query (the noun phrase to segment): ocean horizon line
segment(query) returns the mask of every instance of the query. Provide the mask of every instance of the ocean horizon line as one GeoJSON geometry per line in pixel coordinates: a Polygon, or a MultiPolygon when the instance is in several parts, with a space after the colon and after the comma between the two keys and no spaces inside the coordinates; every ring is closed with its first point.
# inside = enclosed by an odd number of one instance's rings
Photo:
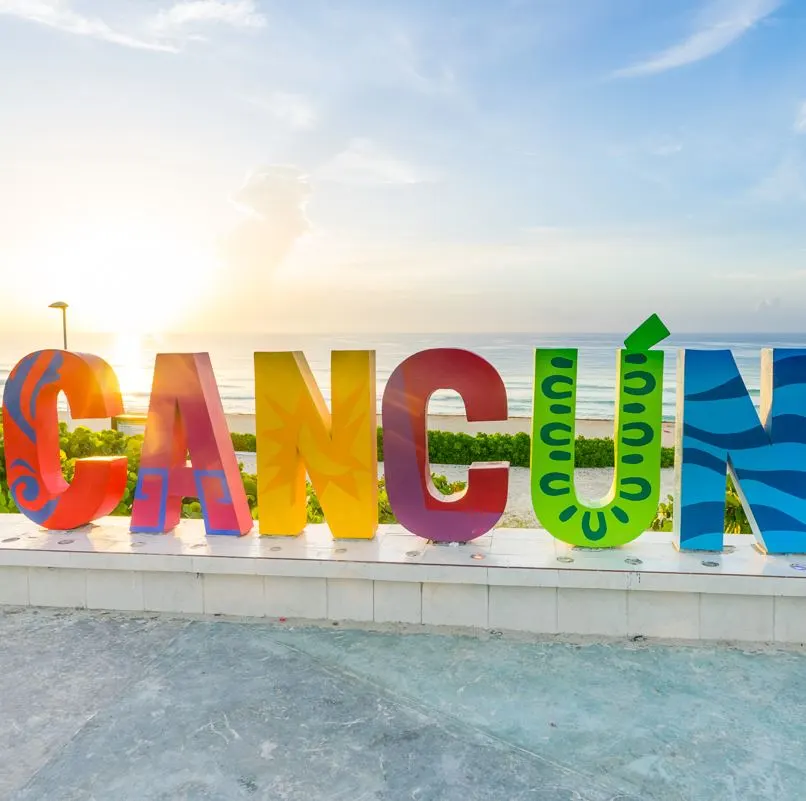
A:
{"type": "MultiPolygon", "coordinates": [[[[331,360],[333,350],[371,350],[375,351],[377,399],[381,399],[390,374],[409,356],[433,347],[455,347],[469,349],[487,360],[497,370],[506,388],[510,417],[524,419],[531,414],[533,399],[534,352],[536,348],[577,348],[579,355],[577,382],[576,417],[581,420],[614,420],[617,375],[616,356],[624,341],[624,334],[509,333],[369,334],[319,335],[315,334],[259,335],[185,332],[179,335],[122,338],[96,333],[92,336],[70,335],[68,341],[74,349],[93,353],[107,360],[117,372],[126,410],[138,414],[149,402],[155,356],[161,352],[205,352],[210,354],[224,410],[229,413],[252,414],[255,406],[253,353],[262,351],[302,351],[327,404],[331,399],[331,360]]],[[[676,351],[683,349],[731,349],[752,398],[758,400],[761,383],[761,350],[770,347],[806,347],[806,334],[741,334],[674,334],[656,346],[666,354],[664,371],[663,420],[669,422],[675,418],[677,375],[676,351]]],[[[28,338],[0,341],[0,386],[14,364],[46,339],[51,347],[60,347],[61,331],[33,342],[28,338]]],[[[451,416],[464,413],[464,403],[456,393],[443,387],[430,398],[429,413],[451,416]]]]}
{"type": "MultiPolygon", "coordinates": [[[[499,330],[448,330],[368,331],[352,330],[319,332],[315,331],[243,331],[231,330],[177,331],[172,330],[145,332],[105,331],[88,331],[73,328],[70,335],[84,338],[103,339],[125,337],[135,337],[147,339],[173,338],[232,337],[243,339],[262,337],[311,337],[315,338],[338,337],[354,337],[360,339],[375,337],[443,337],[454,336],[487,337],[497,336],[506,337],[599,337],[620,339],[629,335],[632,330],[605,330],[593,331],[572,329],[562,330],[519,330],[515,331],[499,330]]],[[[741,339],[767,337],[777,338],[806,337],[806,329],[799,331],[771,330],[715,331],[676,330],[671,327],[671,333],[664,341],[679,338],[694,339],[701,338],[708,339],[730,337],[741,339]]],[[[48,337],[53,335],[53,330],[5,332],[4,337],[19,339],[48,337]]]]}

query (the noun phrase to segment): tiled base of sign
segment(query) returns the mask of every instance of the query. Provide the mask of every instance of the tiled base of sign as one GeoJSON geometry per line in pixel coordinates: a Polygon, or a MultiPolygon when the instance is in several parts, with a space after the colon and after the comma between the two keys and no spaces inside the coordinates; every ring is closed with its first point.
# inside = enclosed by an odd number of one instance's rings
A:
{"type": "Polygon", "coordinates": [[[751,536],[730,536],[728,553],[678,553],[669,535],[649,532],[625,548],[600,551],[572,549],[541,530],[499,529],[465,546],[431,545],[396,526],[381,526],[374,541],[333,541],[326,526],[311,526],[298,538],[204,536],[202,521],[184,521],[173,535],[132,535],[126,518],[108,518],[96,525],[69,532],[46,532],[20,515],[1,515],[0,520],[0,604],[317,620],[419,624],[596,637],[645,637],[806,644],[806,556],[766,556],[755,550],[751,536]]]}

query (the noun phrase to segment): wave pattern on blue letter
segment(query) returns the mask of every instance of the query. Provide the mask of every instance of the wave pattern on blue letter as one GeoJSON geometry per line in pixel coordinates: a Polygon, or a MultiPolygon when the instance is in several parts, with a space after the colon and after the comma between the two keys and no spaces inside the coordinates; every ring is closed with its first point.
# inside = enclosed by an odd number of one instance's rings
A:
{"type": "Polygon", "coordinates": [[[778,349],[762,352],[761,419],[757,412],[730,351],[684,351],[679,354],[676,464],[677,472],[674,519],[680,550],[719,550],[723,548],[726,476],[730,472],[757,540],[767,553],[806,553],[806,349],[778,349]]]}

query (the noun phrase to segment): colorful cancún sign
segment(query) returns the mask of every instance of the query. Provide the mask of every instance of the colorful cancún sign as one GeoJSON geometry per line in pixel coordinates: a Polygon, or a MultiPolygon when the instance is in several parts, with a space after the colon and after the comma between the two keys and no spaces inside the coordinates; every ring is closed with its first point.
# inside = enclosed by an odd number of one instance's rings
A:
{"type": "MultiPolygon", "coordinates": [[[[677,543],[682,550],[722,550],[726,477],[732,475],[760,546],[769,553],[806,552],[806,350],[778,349],[762,353],[761,419],[729,351],[680,351],[678,364],[675,523],[677,543]]],[[[373,351],[332,352],[331,409],[327,406],[302,352],[255,353],[259,533],[297,536],[306,526],[305,474],[309,475],[334,538],[373,538],[377,527],[376,362],[373,351]]],[[[614,479],[608,496],[588,504],[576,495],[573,476],[577,351],[570,348],[536,350],[531,455],[531,493],[537,519],[553,536],[573,545],[602,548],[623,545],[641,535],[655,517],[660,497],[663,352],[653,348],[670,334],[655,314],[626,339],[618,357],[614,479]]],[[[123,413],[122,395],[113,368],[97,356],[53,350],[30,353],[17,364],[7,380],[2,404],[8,480],[14,500],[25,515],[47,529],[69,529],[84,525],[114,510],[128,483],[126,457],[78,459],[71,484],[62,475],[59,459],[57,397],[63,391],[75,419],[108,418],[123,413]]],[[[508,463],[471,464],[466,490],[447,497],[431,483],[426,426],[428,400],[437,389],[451,389],[463,397],[468,421],[506,421],[507,401],[503,380],[490,363],[466,350],[440,348],[419,352],[404,360],[389,377],[382,399],[386,485],[391,506],[401,524],[415,535],[435,541],[468,542],[493,528],[502,517],[507,502],[508,463]]],[[[199,498],[207,534],[243,535],[253,524],[208,354],[182,354],[157,356],[131,523],[132,532],[167,533],[178,524],[182,498],[199,498]]]]}

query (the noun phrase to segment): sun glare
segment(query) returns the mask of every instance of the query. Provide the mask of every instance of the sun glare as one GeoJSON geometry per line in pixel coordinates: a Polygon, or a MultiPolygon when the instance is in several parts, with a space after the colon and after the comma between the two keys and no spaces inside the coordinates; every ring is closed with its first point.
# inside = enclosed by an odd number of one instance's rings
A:
{"type": "Polygon", "coordinates": [[[124,405],[127,411],[143,406],[143,400],[150,391],[153,371],[153,355],[147,345],[146,338],[139,334],[127,333],[120,333],[116,335],[110,361],[118,378],[121,391],[124,397],[124,405]]]}
{"type": "Polygon", "coordinates": [[[210,291],[211,281],[217,267],[213,254],[202,246],[180,239],[157,226],[99,226],[55,232],[36,248],[26,254],[23,274],[35,283],[35,293],[69,299],[74,326],[87,331],[120,332],[130,335],[159,332],[186,315],[197,301],[210,291]]]}

